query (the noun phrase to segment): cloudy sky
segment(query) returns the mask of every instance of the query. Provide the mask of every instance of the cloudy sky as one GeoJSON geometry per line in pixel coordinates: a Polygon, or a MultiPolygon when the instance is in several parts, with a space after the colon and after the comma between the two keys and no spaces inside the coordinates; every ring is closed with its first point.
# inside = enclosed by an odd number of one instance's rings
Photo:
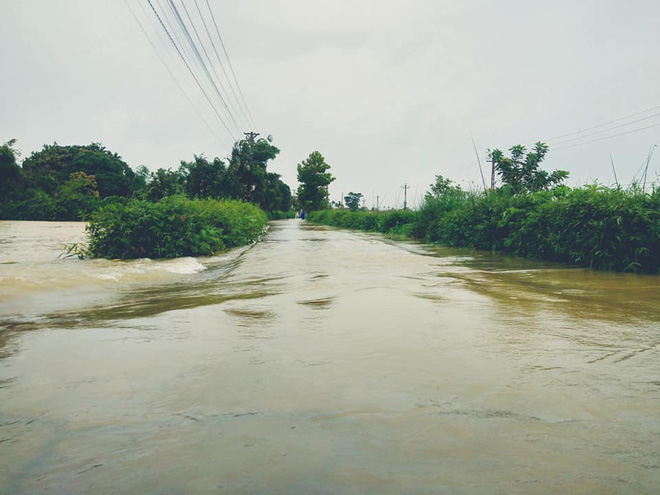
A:
{"type": "MultiPolygon", "coordinates": [[[[381,204],[402,206],[404,184],[410,185],[408,204],[416,203],[438,173],[468,187],[481,188],[481,178],[472,140],[473,136],[485,167],[486,149],[545,141],[552,147],[544,168],[569,170],[571,185],[614,182],[609,153],[613,156],[620,182],[629,183],[645,162],[651,146],[660,143],[660,3],[656,0],[461,0],[325,0],[209,0],[255,126],[244,124],[234,101],[235,125],[216,102],[234,137],[249,129],[272,137],[282,153],[269,167],[296,188],[296,165],[316,149],[324,155],[337,179],[331,186],[332,200],[349,191],[363,192],[369,207],[378,194],[381,204]]],[[[16,138],[25,158],[45,143],[78,144],[101,142],[133,166],[173,168],[194,154],[227,157],[232,139],[178,57],[145,0],[0,0],[0,59],[4,65],[0,81],[0,141],[16,138]]],[[[655,179],[660,171],[660,148],[651,160],[648,177],[655,179]]],[[[151,0],[155,7],[167,15],[167,0],[151,0]]],[[[183,0],[194,20],[195,0],[183,0]]],[[[173,0],[184,15],[182,0],[173,0]]]]}

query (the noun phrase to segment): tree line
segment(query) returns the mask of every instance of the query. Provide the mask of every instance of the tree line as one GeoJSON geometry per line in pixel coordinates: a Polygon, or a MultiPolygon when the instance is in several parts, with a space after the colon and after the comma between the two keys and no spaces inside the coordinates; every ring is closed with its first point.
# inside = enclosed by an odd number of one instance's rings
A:
{"type": "Polygon", "coordinates": [[[72,145],[46,144],[19,163],[20,154],[13,139],[0,146],[0,219],[33,220],[80,220],[103,204],[125,201],[130,198],[157,201],[167,197],[179,195],[200,199],[227,199],[251,202],[267,212],[289,212],[294,208],[310,210],[328,208],[328,186],[334,179],[328,171],[330,167],[318,151],[314,151],[298,167],[299,187],[295,196],[279,174],[268,171],[268,164],[281,152],[269,139],[239,140],[235,143],[228,158],[224,160],[217,157],[209,159],[202,155],[194,155],[191,161],[182,160],[177,168],[160,168],[153,172],[142,165],[133,170],[120,156],[99,143],[84,145],[72,145]]]}

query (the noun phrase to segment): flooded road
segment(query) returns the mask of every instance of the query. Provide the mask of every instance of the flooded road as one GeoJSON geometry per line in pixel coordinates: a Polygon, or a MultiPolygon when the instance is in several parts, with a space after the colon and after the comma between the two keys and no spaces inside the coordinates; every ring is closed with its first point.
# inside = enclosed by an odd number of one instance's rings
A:
{"type": "Polygon", "coordinates": [[[0,493],[121,493],[194,494],[221,493],[650,494],[660,491],[660,279],[656,277],[601,273],[479,253],[388,240],[380,236],[334,230],[293,220],[274,222],[263,242],[216,257],[159,261],[57,260],[61,244],[83,239],[83,224],[0,222],[0,493]]]}

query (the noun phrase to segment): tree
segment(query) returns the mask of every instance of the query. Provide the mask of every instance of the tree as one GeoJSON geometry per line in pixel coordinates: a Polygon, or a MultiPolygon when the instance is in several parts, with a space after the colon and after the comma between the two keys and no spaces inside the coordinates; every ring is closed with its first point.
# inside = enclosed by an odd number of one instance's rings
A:
{"type": "Polygon", "coordinates": [[[190,197],[207,198],[223,198],[231,196],[230,183],[226,166],[223,161],[216,157],[212,162],[208,160],[202,155],[198,156],[194,154],[194,161],[188,163],[182,162],[189,171],[186,180],[186,192],[190,197]]]}
{"type": "Polygon", "coordinates": [[[503,152],[498,149],[489,152],[489,158],[493,163],[505,187],[509,187],[514,194],[540,191],[561,183],[569,176],[569,171],[557,170],[551,173],[539,168],[550,148],[545,143],[537,142],[534,147],[533,151],[528,152],[524,146],[516,145],[510,148],[510,158],[505,157],[503,152]]]}
{"type": "Polygon", "coordinates": [[[72,173],[81,172],[95,176],[101,198],[109,196],[129,196],[133,193],[134,173],[128,165],[116,153],[112,153],[99,143],[82,146],[77,145],[69,146],[60,146],[56,142],[52,145],[44,145],[42,150],[31,154],[23,163],[23,170],[29,187],[41,189],[47,193],[52,194],[64,183],[68,180],[72,173]]]}
{"type": "Polygon", "coordinates": [[[70,175],[69,180],[61,186],[55,197],[58,208],[58,217],[70,220],[78,220],[84,217],[99,205],[99,193],[96,179],[93,175],[89,175],[84,172],[75,172],[70,175]]]}
{"type": "Polygon", "coordinates": [[[21,153],[14,148],[15,139],[12,139],[0,146],[0,193],[3,199],[14,195],[22,181],[22,171],[17,162],[17,158],[21,153]]]}
{"type": "Polygon", "coordinates": [[[430,191],[426,193],[426,198],[439,198],[445,196],[451,195],[453,196],[462,194],[463,192],[460,186],[456,184],[451,180],[440,175],[435,175],[436,179],[435,183],[431,184],[430,191]]]}
{"type": "Polygon", "coordinates": [[[353,212],[357,211],[360,205],[360,202],[363,196],[361,193],[349,192],[344,198],[345,203],[349,210],[353,212]]]}
{"type": "Polygon", "coordinates": [[[327,171],[331,168],[325,161],[324,157],[316,150],[309,155],[309,157],[297,166],[297,177],[300,184],[298,188],[298,199],[301,206],[307,210],[313,210],[324,209],[328,207],[328,200],[329,194],[328,185],[336,179],[327,171]]]}
{"type": "Polygon", "coordinates": [[[184,193],[184,186],[186,178],[181,170],[173,171],[170,169],[159,168],[155,173],[151,175],[151,179],[147,186],[147,199],[154,201],[156,201],[168,196],[178,195],[184,193]]]}
{"type": "Polygon", "coordinates": [[[264,196],[259,191],[266,186],[267,162],[275,158],[280,152],[279,148],[275,147],[266,139],[259,139],[255,141],[253,146],[251,140],[243,139],[236,142],[233,147],[229,167],[228,165],[230,197],[247,201],[252,201],[259,196],[264,196]]]}

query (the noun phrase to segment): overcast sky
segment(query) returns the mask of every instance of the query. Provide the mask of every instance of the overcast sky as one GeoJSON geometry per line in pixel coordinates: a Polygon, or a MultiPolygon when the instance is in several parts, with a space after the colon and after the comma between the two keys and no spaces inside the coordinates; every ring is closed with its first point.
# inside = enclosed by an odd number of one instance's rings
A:
{"type": "MultiPolygon", "coordinates": [[[[210,0],[211,6],[256,127],[235,129],[271,134],[282,153],[269,167],[296,189],[296,165],[316,149],[324,155],[337,179],[331,186],[331,200],[350,191],[363,192],[369,207],[378,195],[382,204],[402,206],[404,182],[410,185],[408,203],[414,205],[439,173],[467,187],[481,187],[481,177],[472,142],[473,135],[483,162],[487,149],[546,141],[552,146],[544,168],[569,170],[571,185],[614,182],[609,152],[614,158],[620,182],[628,183],[646,160],[651,145],[660,144],[660,126],[582,145],[588,141],[660,123],[660,3],[656,0],[460,0],[332,0],[210,0]],[[590,136],[562,143],[555,137],[639,113],[634,117],[611,124],[609,134],[601,126],[585,133],[590,136]]],[[[227,157],[231,140],[156,23],[146,0],[0,0],[0,58],[3,68],[0,78],[0,142],[16,137],[24,158],[47,143],[80,144],[100,141],[134,167],[173,168],[196,155],[227,157]],[[156,47],[154,51],[132,14],[129,5],[156,47]]],[[[649,177],[655,179],[660,171],[660,148],[649,166],[649,177]]],[[[192,13],[194,0],[184,0],[192,13]]],[[[156,8],[167,0],[152,0],[156,8]]]]}

